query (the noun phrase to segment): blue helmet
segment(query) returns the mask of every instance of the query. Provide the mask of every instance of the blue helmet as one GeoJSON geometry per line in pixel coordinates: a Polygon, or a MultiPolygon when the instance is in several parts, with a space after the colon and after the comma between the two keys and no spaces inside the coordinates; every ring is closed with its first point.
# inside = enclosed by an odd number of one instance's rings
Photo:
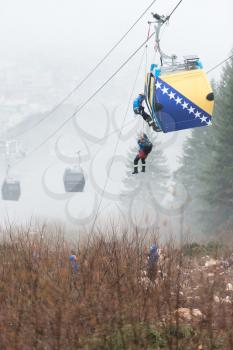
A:
{"type": "Polygon", "coordinates": [[[69,258],[69,259],[71,262],[76,261],[76,256],[75,255],[71,255],[69,258]]]}

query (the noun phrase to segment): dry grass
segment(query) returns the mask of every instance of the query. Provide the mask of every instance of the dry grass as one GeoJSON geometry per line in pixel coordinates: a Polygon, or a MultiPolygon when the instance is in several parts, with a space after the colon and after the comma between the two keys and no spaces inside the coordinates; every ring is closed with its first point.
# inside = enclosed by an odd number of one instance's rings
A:
{"type": "Polygon", "coordinates": [[[0,247],[0,350],[20,349],[34,349],[63,350],[88,349],[120,350],[137,349],[181,349],[185,350],[218,349],[229,350],[233,349],[233,314],[232,291],[226,291],[226,283],[232,283],[233,271],[231,255],[233,250],[216,247],[209,252],[216,261],[212,261],[200,251],[193,254],[187,253],[187,249],[177,249],[171,241],[165,248],[165,255],[160,259],[159,268],[156,281],[151,281],[144,275],[146,260],[145,250],[150,242],[156,240],[155,236],[137,232],[131,233],[123,232],[120,237],[113,226],[72,245],[66,241],[59,229],[53,234],[48,227],[42,227],[35,235],[24,229],[18,230],[10,228],[2,234],[3,238],[0,247]],[[75,249],[80,265],[79,273],[74,273],[69,262],[70,249],[75,249]],[[204,266],[210,262],[211,266],[204,266]]]}

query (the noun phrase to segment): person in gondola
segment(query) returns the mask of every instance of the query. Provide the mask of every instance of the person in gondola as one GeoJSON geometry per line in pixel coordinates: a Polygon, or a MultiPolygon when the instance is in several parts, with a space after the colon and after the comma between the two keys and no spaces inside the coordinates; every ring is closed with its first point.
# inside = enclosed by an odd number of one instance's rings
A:
{"type": "Polygon", "coordinates": [[[139,159],[142,163],[142,172],[144,172],[145,174],[146,168],[146,159],[150,152],[152,151],[153,145],[146,134],[144,133],[143,133],[138,140],[139,150],[139,151],[135,159],[134,160],[134,169],[133,174],[138,174],[139,159]]]}
{"type": "Polygon", "coordinates": [[[139,96],[134,100],[133,105],[133,109],[135,114],[137,115],[141,115],[146,122],[147,122],[149,126],[153,128],[154,131],[160,131],[160,130],[156,125],[154,121],[151,116],[147,113],[146,114],[145,109],[143,106],[143,102],[144,102],[146,98],[144,94],[139,94],[139,96]]]}

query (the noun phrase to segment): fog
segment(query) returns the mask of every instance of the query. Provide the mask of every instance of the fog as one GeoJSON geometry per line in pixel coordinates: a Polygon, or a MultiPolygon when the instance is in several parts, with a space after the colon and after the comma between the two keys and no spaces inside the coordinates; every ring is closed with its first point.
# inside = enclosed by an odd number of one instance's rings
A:
{"type": "MultiPolygon", "coordinates": [[[[129,99],[142,53],[137,54],[126,67],[69,123],[37,151],[33,151],[61,125],[64,120],[70,117],[75,109],[89,98],[92,94],[146,38],[148,29],[147,21],[151,19],[150,11],[168,15],[178,2],[174,0],[158,0],[153,7],[109,58],[78,92],[73,95],[65,104],[37,127],[26,133],[25,132],[66,96],[127,30],[151,1],[110,1],[104,0],[93,2],[56,0],[36,0],[4,1],[0,0],[0,41],[1,45],[0,66],[0,74],[1,142],[18,139],[18,154],[9,161],[12,165],[11,176],[21,179],[22,193],[19,203],[0,201],[1,223],[7,217],[18,222],[26,222],[31,216],[63,220],[73,225],[90,223],[96,209],[101,203],[102,216],[117,212],[119,205],[119,195],[123,188],[122,181],[126,173],[125,164],[128,150],[135,145],[137,133],[143,128],[139,118],[135,118],[130,107],[128,112],[129,99]],[[65,194],[62,181],[64,169],[78,162],[74,152],[81,149],[82,168],[86,176],[86,185],[84,193],[72,196],[65,194]],[[117,160],[113,163],[112,172],[108,173],[109,167],[119,135],[115,131],[120,128],[127,111],[126,124],[116,152],[117,160]],[[106,194],[101,202],[103,190],[106,194]],[[104,187],[108,178],[107,188],[104,187]]],[[[208,0],[184,0],[172,17],[162,34],[162,46],[165,52],[174,53],[181,57],[188,54],[198,54],[207,70],[211,68],[229,56],[232,44],[233,23],[230,17],[233,11],[233,3],[229,0],[218,1],[208,0]]],[[[178,167],[184,141],[189,133],[185,131],[177,134],[161,135],[157,137],[160,142],[172,171],[178,167]]],[[[143,90],[145,69],[141,69],[134,91],[134,96],[143,90]]],[[[0,181],[5,177],[8,160],[3,152],[1,156],[0,181]]],[[[149,63],[154,61],[153,42],[150,42],[148,59],[149,63]]],[[[210,79],[219,79],[221,68],[210,74],[210,79]]]]}

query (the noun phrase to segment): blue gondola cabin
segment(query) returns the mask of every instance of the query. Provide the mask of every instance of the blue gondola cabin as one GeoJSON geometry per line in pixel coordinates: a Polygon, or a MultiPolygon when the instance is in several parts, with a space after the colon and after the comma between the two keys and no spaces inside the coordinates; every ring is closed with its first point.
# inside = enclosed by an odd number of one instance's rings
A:
{"type": "Polygon", "coordinates": [[[147,105],[154,120],[161,130],[165,133],[181,130],[211,125],[214,106],[214,95],[206,74],[199,59],[195,57],[185,58],[184,64],[177,65],[175,71],[171,69],[159,68],[155,65],[151,65],[151,70],[148,74],[145,86],[145,93],[147,100],[147,105]],[[158,104],[160,109],[155,110],[158,104]]]}

